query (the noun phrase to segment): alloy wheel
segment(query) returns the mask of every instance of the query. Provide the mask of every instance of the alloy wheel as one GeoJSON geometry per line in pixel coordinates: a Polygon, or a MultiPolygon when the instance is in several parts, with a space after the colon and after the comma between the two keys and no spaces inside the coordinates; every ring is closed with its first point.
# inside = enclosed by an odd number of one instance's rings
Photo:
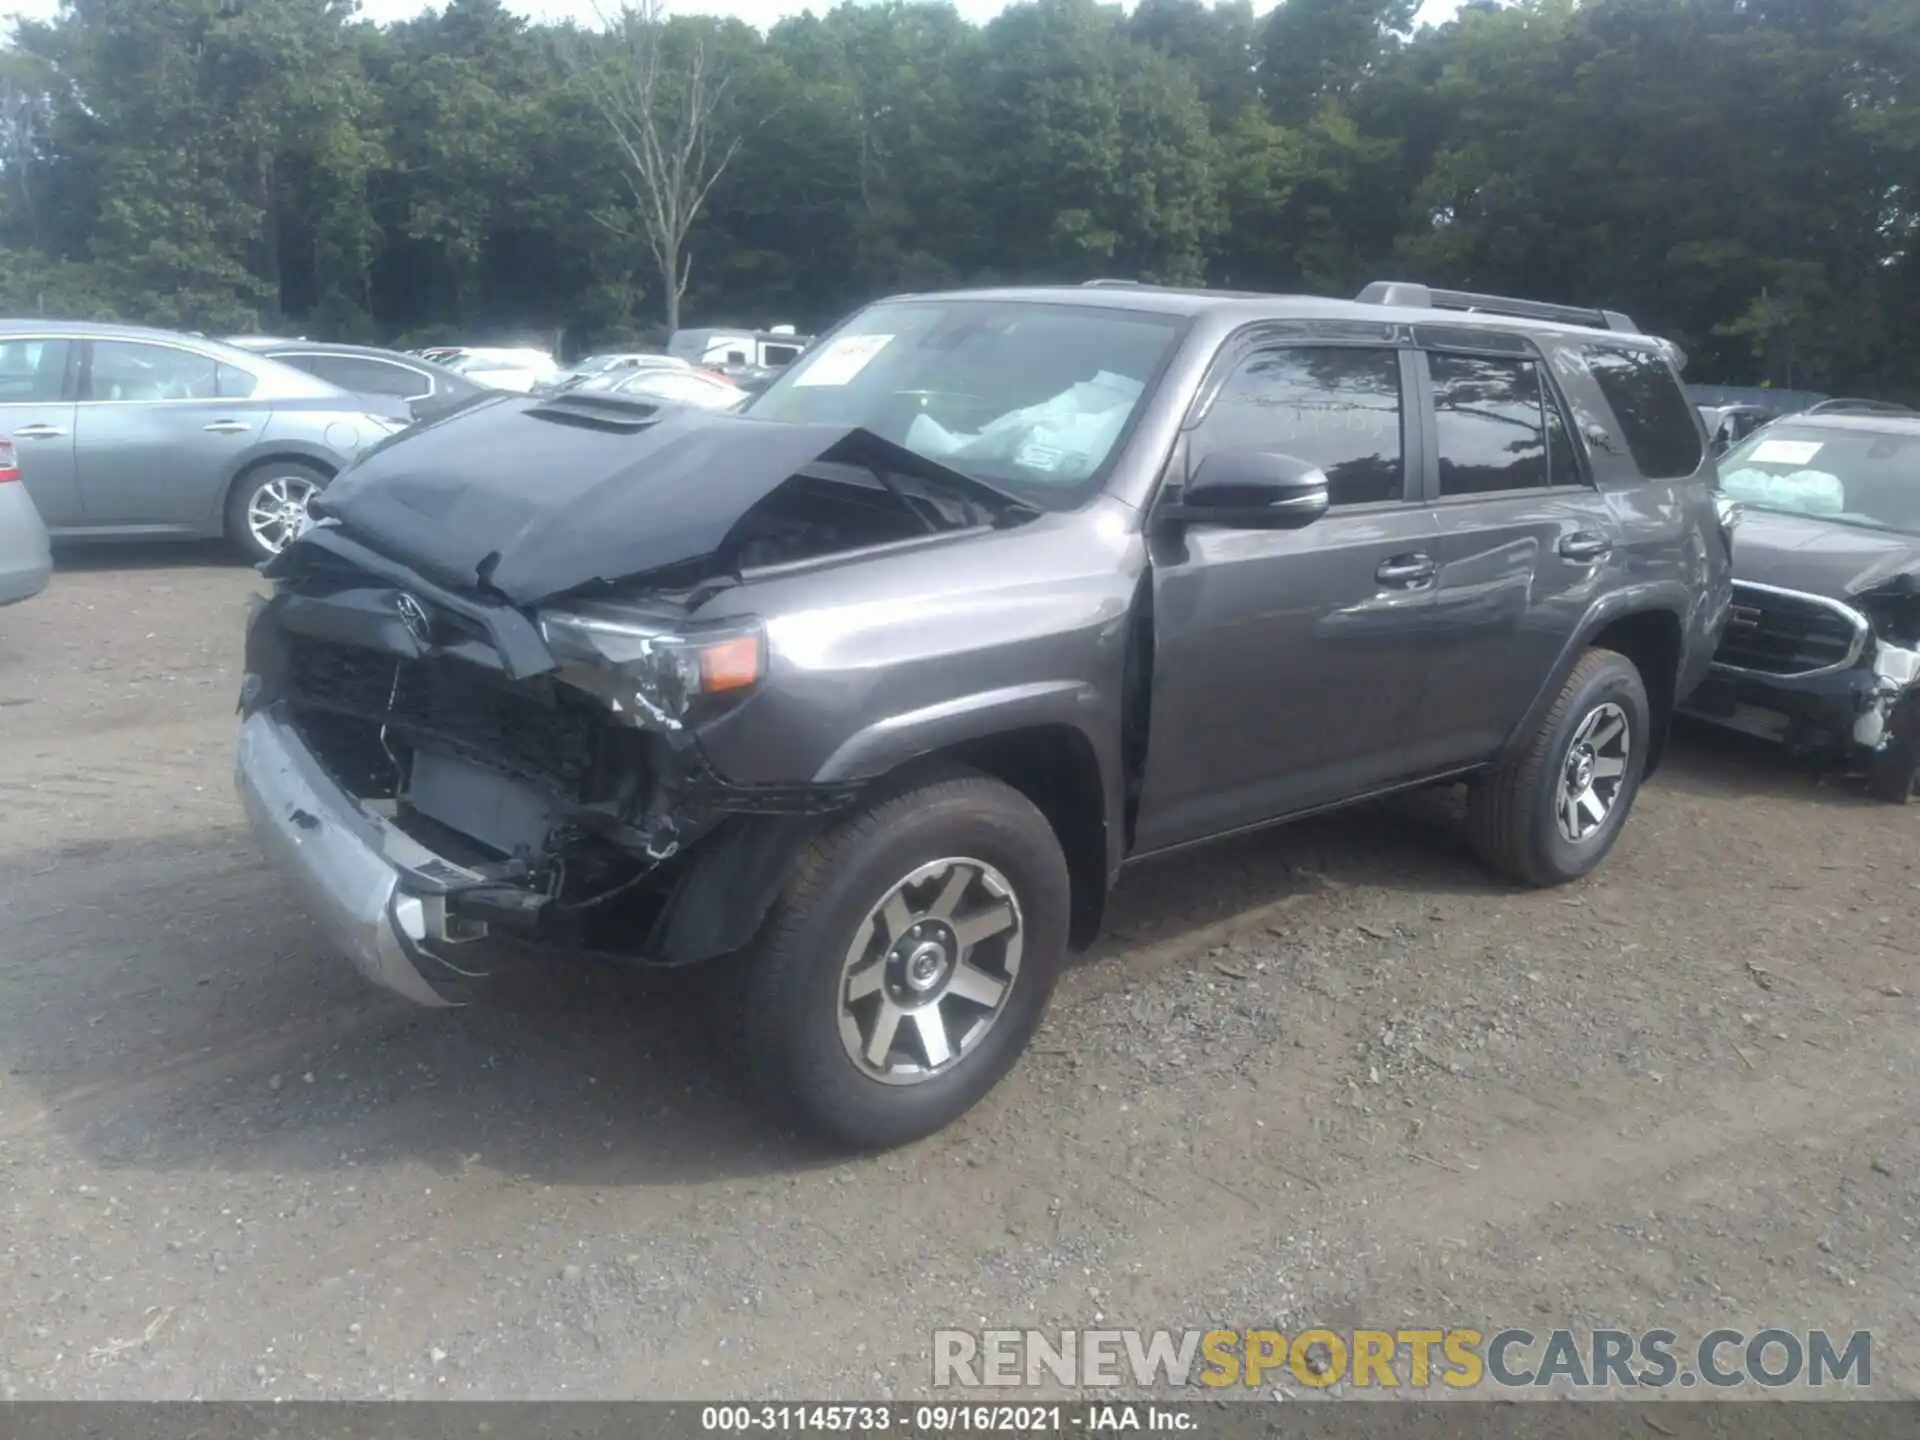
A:
{"type": "Polygon", "coordinates": [[[1576,729],[1564,761],[1555,794],[1555,815],[1562,836],[1573,843],[1584,842],[1601,830],[1621,797],[1631,754],[1631,727],[1625,710],[1614,702],[1604,702],[1589,712],[1576,729]]]}
{"type": "Polygon", "coordinates": [[[945,858],[922,865],[892,887],[869,912],[846,951],[839,990],[839,1032],[848,1057],[867,1078],[895,1086],[919,1083],[951,1070],[972,1052],[1003,1014],[1019,972],[1024,932],[1022,912],[1011,885],[993,865],[971,858],[945,858]]]}
{"type": "Polygon", "coordinates": [[[319,488],[311,481],[295,474],[271,477],[256,488],[250,498],[247,511],[247,523],[253,539],[270,554],[277,554],[303,530],[309,518],[308,505],[319,488]]]}

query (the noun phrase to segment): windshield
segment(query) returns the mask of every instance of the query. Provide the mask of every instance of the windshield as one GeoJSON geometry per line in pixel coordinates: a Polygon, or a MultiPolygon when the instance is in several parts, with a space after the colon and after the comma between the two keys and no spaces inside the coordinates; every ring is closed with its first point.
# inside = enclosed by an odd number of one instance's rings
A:
{"type": "Polygon", "coordinates": [[[1750,437],[1720,461],[1721,487],[1729,497],[1755,508],[1920,535],[1920,431],[1905,433],[1839,429],[1776,423],[1750,437]]]}
{"type": "Polygon", "coordinates": [[[858,426],[1045,508],[1068,508],[1101,483],[1145,396],[1174,350],[1186,323],[1181,318],[1089,306],[1010,301],[893,301],[869,307],[801,358],[747,407],[748,414],[773,420],[858,426]]]}

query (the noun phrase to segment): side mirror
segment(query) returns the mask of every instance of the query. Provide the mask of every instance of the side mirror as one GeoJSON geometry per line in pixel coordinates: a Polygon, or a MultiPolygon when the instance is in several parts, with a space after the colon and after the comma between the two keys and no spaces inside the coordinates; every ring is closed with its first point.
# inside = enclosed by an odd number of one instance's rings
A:
{"type": "Polygon", "coordinates": [[[1180,522],[1244,529],[1292,529],[1312,523],[1326,513],[1330,504],[1328,477],[1318,467],[1293,456],[1258,450],[1226,450],[1206,456],[1175,502],[1162,506],[1162,517],[1180,522]]]}

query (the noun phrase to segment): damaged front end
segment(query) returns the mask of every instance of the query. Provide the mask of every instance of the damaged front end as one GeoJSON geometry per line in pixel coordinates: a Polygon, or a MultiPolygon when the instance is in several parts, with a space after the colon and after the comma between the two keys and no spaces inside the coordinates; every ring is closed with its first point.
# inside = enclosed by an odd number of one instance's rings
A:
{"type": "MultiPolygon", "coordinates": [[[[457,599],[421,582],[398,585],[350,564],[354,545],[324,532],[280,572],[277,593],[258,608],[249,626],[242,710],[259,746],[271,726],[278,750],[296,749],[363,818],[396,869],[394,900],[418,899],[414,942],[441,992],[460,990],[529,945],[681,962],[704,958],[729,939],[716,928],[706,943],[670,923],[671,900],[698,865],[689,851],[718,840],[716,851],[739,847],[718,831],[763,816],[782,834],[852,801],[845,790],[803,785],[782,791],[730,786],[705,763],[697,723],[749,692],[764,672],[764,640],[755,626],[675,627],[664,613],[657,627],[558,610],[534,618],[457,599]],[[503,647],[489,629],[513,635],[503,647]]],[[[305,806],[268,822],[313,831],[323,818],[305,806]]]]}
{"type": "Polygon", "coordinates": [[[1843,599],[1746,581],[1735,581],[1733,605],[1710,678],[1689,700],[1685,709],[1699,717],[1776,742],[1849,771],[1875,772],[1902,766],[1909,780],[1920,757],[1905,752],[1920,742],[1920,577],[1905,572],[1856,590],[1843,599]]]}
{"type": "Polygon", "coordinates": [[[1853,729],[1852,740],[1870,755],[1886,754],[1904,726],[1899,723],[1903,709],[1916,705],[1915,686],[1920,680],[1920,577],[1904,573],[1852,596],[1853,604],[1866,619],[1873,638],[1866,660],[1867,676],[1861,697],[1862,712],[1853,729]]]}
{"type": "Polygon", "coordinates": [[[237,779],[257,832],[343,949],[376,981],[422,1003],[460,1003],[500,966],[541,951],[588,953],[659,965],[692,964],[748,942],[795,854],[830,815],[857,800],[857,785],[732,783],[711,764],[701,734],[752,702],[769,677],[769,640],[757,617],[698,618],[703,597],[751,581],[754,561],[790,564],[992,524],[997,507],[942,478],[921,476],[923,495],[900,476],[830,458],[734,491],[751,502],[711,526],[705,554],[663,554],[656,531],[640,546],[656,573],[644,578],[567,570],[551,522],[519,526],[540,541],[539,567],[503,539],[478,568],[517,574],[532,594],[551,579],[574,588],[521,604],[483,582],[460,586],[359,536],[333,512],[267,566],[276,588],[249,619],[237,779]]]}

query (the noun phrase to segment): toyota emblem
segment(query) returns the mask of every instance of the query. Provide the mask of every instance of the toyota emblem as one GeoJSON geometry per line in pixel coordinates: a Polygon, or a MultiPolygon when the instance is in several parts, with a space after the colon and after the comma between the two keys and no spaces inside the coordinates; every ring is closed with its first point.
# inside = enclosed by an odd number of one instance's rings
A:
{"type": "Polygon", "coordinates": [[[431,619],[423,604],[412,595],[402,592],[396,597],[396,607],[403,623],[410,634],[423,646],[430,646],[433,641],[431,619]]]}

